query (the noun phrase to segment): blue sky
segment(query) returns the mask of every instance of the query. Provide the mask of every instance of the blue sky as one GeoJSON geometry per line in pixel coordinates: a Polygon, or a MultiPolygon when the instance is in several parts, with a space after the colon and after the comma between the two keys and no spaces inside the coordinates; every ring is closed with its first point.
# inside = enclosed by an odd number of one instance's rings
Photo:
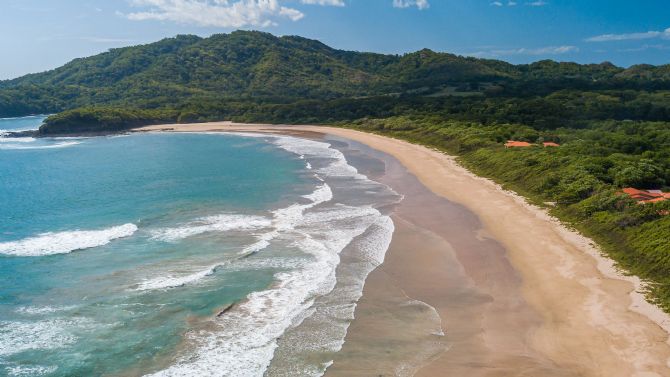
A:
{"type": "Polygon", "coordinates": [[[203,36],[240,29],[258,29],[280,35],[299,35],[320,40],[334,48],[391,53],[404,53],[424,48],[472,56],[501,59],[515,63],[525,63],[547,58],[564,61],[591,62],[610,61],[623,66],[639,63],[670,64],[670,5],[667,0],[493,0],[106,0],[2,0],[0,15],[0,79],[12,78],[27,73],[55,68],[74,58],[92,55],[112,48],[151,42],[178,34],[195,34],[203,36]]]}

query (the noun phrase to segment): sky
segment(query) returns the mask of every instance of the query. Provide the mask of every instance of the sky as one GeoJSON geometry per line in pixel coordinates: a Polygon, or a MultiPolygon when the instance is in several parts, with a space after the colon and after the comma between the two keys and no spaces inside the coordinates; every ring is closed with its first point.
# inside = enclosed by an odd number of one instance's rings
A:
{"type": "Polygon", "coordinates": [[[544,59],[590,63],[609,61],[620,66],[670,63],[670,0],[351,0],[0,0],[0,80],[55,68],[75,58],[93,55],[113,48],[148,43],[179,34],[193,34],[204,36],[241,29],[266,31],[278,35],[296,35],[319,40],[337,49],[400,54],[427,48],[437,51],[478,57],[499,59],[515,63],[526,63],[544,59]]]}

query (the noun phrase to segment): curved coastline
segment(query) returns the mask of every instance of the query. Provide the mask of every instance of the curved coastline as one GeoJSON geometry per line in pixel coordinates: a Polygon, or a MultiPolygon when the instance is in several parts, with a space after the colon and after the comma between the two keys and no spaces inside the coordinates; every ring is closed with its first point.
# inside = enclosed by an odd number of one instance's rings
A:
{"type": "MultiPolygon", "coordinates": [[[[507,375],[513,366],[523,366],[523,357],[532,358],[539,354],[546,363],[542,365],[544,375],[625,376],[670,376],[668,334],[670,323],[667,314],[647,302],[639,291],[643,284],[635,277],[629,277],[616,270],[612,261],[602,255],[589,239],[567,228],[538,207],[529,204],[521,197],[502,188],[490,180],[476,176],[459,165],[452,156],[403,141],[347,129],[313,126],[244,125],[227,122],[203,124],[149,126],[138,131],[179,131],[198,132],[235,131],[298,134],[302,132],[315,132],[354,140],[393,157],[426,188],[436,195],[458,204],[475,214],[483,226],[480,235],[483,240],[492,239],[504,246],[506,258],[519,278],[519,289],[523,300],[536,316],[521,326],[527,330],[521,334],[511,334],[503,328],[502,332],[488,331],[514,318],[490,317],[483,319],[483,331],[470,335],[481,340],[493,357],[477,360],[482,363],[472,369],[482,376],[507,375]],[[522,359],[505,361],[505,368],[498,368],[503,362],[494,355],[513,341],[523,338],[516,353],[522,359]]],[[[446,344],[443,350],[430,359],[416,375],[429,376],[454,368],[453,352],[446,344]]],[[[445,255],[446,245],[423,261],[425,267],[445,255]]],[[[351,332],[353,339],[357,322],[366,322],[365,315],[357,309],[351,332]]],[[[448,335],[455,330],[452,322],[441,313],[444,330],[448,335]]],[[[466,255],[456,255],[468,274],[466,255]]],[[[371,294],[367,283],[362,302],[371,294]]],[[[508,307],[506,314],[513,314],[519,307],[508,307]]],[[[492,302],[503,299],[492,293],[492,302]]],[[[417,233],[408,225],[406,234],[417,233]]],[[[353,342],[348,334],[345,347],[353,342]]],[[[479,281],[469,276],[477,287],[479,281]]],[[[337,370],[338,359],[332,369],[337,370]]]]}

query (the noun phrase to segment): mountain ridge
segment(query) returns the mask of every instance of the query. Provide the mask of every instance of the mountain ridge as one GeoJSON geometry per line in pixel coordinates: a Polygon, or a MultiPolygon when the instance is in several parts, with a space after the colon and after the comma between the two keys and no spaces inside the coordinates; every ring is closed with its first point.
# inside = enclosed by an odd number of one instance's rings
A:
{"type": "Polygon", "coordinates": [[[479,84],[498,85],[508,89],[535,87],[534,81],[555,82],[554,89],[581,87],[627,87],[652,84],[670,89],[670,65],[656,66],[639,65],[626,69],[607,63],[585,65],[544,60],[530,64],[514,65],[503,61],[460,56],[426,49],[402,55],[394,55],[338,50],[319,41],[296,36],[279,37],[259,31],[237,31],[227,34],[216,34],[205,38],[192,35],[180,35],[148,44],[113,49],[90,57],[75,59],[59,68],[0,82],[0,116],[15,116],[33,113],[52,113],[84,106],[99,105],[134,106],[152,108],[175,104],[188,98],[216,98],[221,100],[235,98],[288,100],[303,99],[330,99],[420,92],[426,94],[437,93],[447,87],[467,84],[478,88],[479,84]]]}

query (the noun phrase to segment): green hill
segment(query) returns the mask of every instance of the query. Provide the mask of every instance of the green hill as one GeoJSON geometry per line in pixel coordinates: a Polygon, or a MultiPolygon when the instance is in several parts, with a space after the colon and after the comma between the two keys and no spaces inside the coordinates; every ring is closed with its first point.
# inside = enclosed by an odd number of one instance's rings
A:
{"type": "Polygon", "coordinates": [[[151,44],[115,49],[92,57],[77,59],[57,69],[0,82],[0,116],[18,116],[33,113],[51,113],[91,105],[129,106],[142,108],[173,107],[193,99],[235,100],[250,99],[278,103],[292,102],[299,99],[329,99],[386,95],[418,94],[439,96],[459,92],[483,92],[486,88],[505,89],[508,95],[544,94],[558,89],[575,88],[638,88],[645,85],[660,85],[670,88],[669,67],[636,66],[627,70],[610,64],[590,65],[544,61],[528,65],[513,65],[500,61],[471,58],[424,50],[401,56],[336,50],[316,41],[294,36],[280,37],[260,32],[239,31],[203,38],[189,35],[166,39],[151,44]]]}
{"type": "Polygon", "coordinates": [[[193,97],[224,98],[254,97],[259,98],[318,98],[325,99],[349,96],[363,96],[402,91],[425,85],[428,79],[441,83],[504,77],[509,73],[483,61],[427,51],[401,56],[350,52],[333,49],[319,42],[299,37],[276,37],[268,33],[239,31],[205,38],[193,36],[178,36],[150,44],[116,49],[88,58],[77,59],[55,70],[0,82],[0,117],[39,112],[54,112],[87,105],[130,104],[162,105],[175,103],[193,97]]]}

